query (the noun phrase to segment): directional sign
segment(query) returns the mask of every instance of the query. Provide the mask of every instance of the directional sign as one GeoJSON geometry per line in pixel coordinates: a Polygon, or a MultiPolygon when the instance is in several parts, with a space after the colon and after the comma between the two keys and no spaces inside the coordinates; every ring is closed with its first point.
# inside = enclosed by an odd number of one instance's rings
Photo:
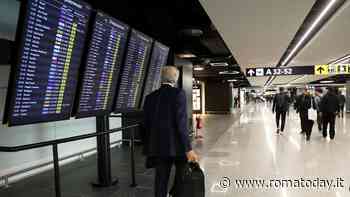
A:
{"type": "Polygon", "coordinates": [[[257,68],[255,72],[256,72],[256,76],[264,76],[264,68],[257,68]]]}
{"type": "Polygon", "coordinates": [[[255,69],[249,69],[248,68],[247,75],[251,77],[254,76],[256,72],[255,73],[255,69]]]}
{"type": "Polygon", "coordinates": [[[328,75],[329,73],[329,65],[316,65],[314,66],[315,74],[316,75],[328,75]]]}
{"type": "Polygon", "coordinates": [[[254,68],[247,68],[246,72],[246,76],[250,77],[277,76],[291,75],[308,74],[314,74],[314,67],[312,66],[298,66],[296,67],[268,67],[262,68],[264,67],[254,68]]]}
{"type": "Polygon", "coordinates": [[[339,65],[338,68],[338,74],[349,74],[350,73],[349,70],[349,65],[339,65]]]}
{"type": "Polygon", "coordinates": [[[246,76],[251,77],[262,77],[275,76],[296,75],[327,75],[346,74],[350,74],[350,64],[331,64],[329,65],[313,65],[305,66],[283,67],[263,67],[251,68],[247,68],[246,72],[246,76]]]}

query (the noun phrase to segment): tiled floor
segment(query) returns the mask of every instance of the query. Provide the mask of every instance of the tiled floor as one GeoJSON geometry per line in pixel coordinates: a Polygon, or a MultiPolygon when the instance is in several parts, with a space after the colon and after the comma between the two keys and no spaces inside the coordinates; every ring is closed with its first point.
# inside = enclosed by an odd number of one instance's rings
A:
{"type": "MultiPolygon", "coordinates": [[[[247,196],[252,197],[264,196],[275,197],[342,197],[349,196],[350,176],[348,169],[350,165],[350,151],[349,118],[337,119],[336,124],[336,137],[334,142],[327,139],[322,138],[315,125],[310,142],[306,142],[305,137],[298,133],[300,130],[298,116],[292,110],[287,118],[287,126],[283,135],[277,135],[275,123],[271,110],[271,106],[263,104],[259,105],[249,106],[242,110],[243,112],[238,121],[227,123],[232,125],[226,132],[219,137],[215,144],[203,153],[201,163],[207,177],[207,197],[236,196],[243,197],[247,196]],[[268,181],[273,180],[272,187],[258,187],[257,185],[243,188],[238,188],[236,181],[240,179],[255,180],[259,179],[268,181]],[[344,179],[344,187],[339,187],[325,188],[321,179],[334,179],[335,184],[338,177],[344,179]],[[309,187],[309,181],[313,181],[316,187],[309,187]],[[287,187],[289,183],[294,187],[287,187]],[[219,184],[222,184],[228,187],[223,187],[219,184]],[[225,178],[230,178],[230,182],[225,178]],[[303,182],[302,179],[308,180],[303,182]],[[285,187],[280,186],[284,184],[285,187]]],[[[315,120],[316,113],[311,110],[310,117],[315,120]]]]}
{"type": "MultiPolygon", "coordinates": [[[[271,112],[271,106],[263,104],[246,106],[241,112],[233,115],[210,115],[204,117],[205,126],[202,132],[205,139],[195,141],[194,146],[201,158],[200,163],[206,175],[206,197],[231,197],[236,196],[243,197],[247,196],[252,197],[264,196],[273,197],[349,197],[350,175],[348,169],[350,165],[350,136],[348,132],[350,124],[350,120],[346,118],[337,119],[337,131],[335,140],[323,139],[315,126],[310,143],[306,142],[304,137],[300,134],[298,115],[291,111],[288,117],[284,135],[277,135],[273,114],[271,112]],[[238,179],[257,180],[274,180],[272,187],[259,187],[251,184],[249,188],[237,188],[238,179]],[[323,179],[334,180],[335,185],[337,177],[344,179],[343,187],[335,187],[327,188],[323,187],[323,179]],[[313,181],[314,188],[309,187],[309,181],[313,181]],[[281,187],[282,184],[289,186],[294,187],[281,187]]],[[[152,197],[153,171],[146,171],[143,167],[144,162],[138,149],[137,158],[137,177],[138,187],[134,189],[127,187],[130,183],[128,161],[128,148],[117,148],[112,150],[112,158],[113,174],[120,178],[120,185],[106,189],[93,189],[89,184],[96,176],[96,160],[94,156],[87,159],[83,162],[77,162],[61,168],[63,197],[92,197],[96,196],[107,197],[152,197]]],[[[14,184],[10,188],[0,190],[0,197],[8,197],[53,196],[52,172],[48,172],[14,184]]],[[[315,120],[315,112],[310,112],[310,117],[315,120]]]]}

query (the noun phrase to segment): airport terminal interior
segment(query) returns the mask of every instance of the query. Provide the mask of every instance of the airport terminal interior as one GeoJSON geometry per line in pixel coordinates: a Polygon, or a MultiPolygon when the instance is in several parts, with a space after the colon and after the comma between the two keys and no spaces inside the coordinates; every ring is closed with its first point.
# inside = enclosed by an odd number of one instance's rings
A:
{"type": "MultiPolygon", "coordinates": [[[[144,154],[144,135],[146,97],[162,87],[162,68],[175,65],[180,75],[175,86],[183,92],[186,99],[187,131],[193,150],[198,156],[198,163],[204,175],[205,197],[261,197],[346,197],[350,195],[350,114],[350,42],[346,41],[350,34],[350,0],[183,0],[169,1],[151,0],[147,1],[129,0],[108,1],[98,0],[0,0],[0,118],[0,197],[155,197],[155,169],[146,167],[147,160],[144,154]]],[[[169,190],[173,181],[175,172],[174,167],[170,177],[169,190]]],[[[198,185],[193,184],[191,190],[199,189],[198,185]]]]}

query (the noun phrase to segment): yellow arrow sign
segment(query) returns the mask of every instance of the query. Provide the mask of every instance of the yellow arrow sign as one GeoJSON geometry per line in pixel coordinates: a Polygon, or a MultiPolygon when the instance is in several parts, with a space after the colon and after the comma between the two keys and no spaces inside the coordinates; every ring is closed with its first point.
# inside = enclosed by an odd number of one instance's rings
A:
{"type": "Polygon", "coordinates": [[[314,69],[315,73],[315,75],[328,75],[329,73],[329,65],[315,65],[314,69]]]}

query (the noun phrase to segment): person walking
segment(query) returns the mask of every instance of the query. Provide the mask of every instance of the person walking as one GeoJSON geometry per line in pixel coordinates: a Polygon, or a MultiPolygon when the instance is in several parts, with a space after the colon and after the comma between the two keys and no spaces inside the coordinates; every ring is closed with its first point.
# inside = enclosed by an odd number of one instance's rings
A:
{"type": "Polygon", "coordinates": [[[344,117],[344,109],[346,101],[346,98],[345,97],[341,92],[340,90],[338,93],[338,98],[339,102],[340,112],[338,116],[344,117]]]}
{"type": "Polygon", "coordinates": [[[283,87],[280,87],[279,89],[279,93],[274,97],[272,111],[274,113],[276,113],[276,117],[277,134],[282,133],[284,130],[286,118],[286,115],[289,108],[289,97],[286,92],[285,92],[283,87]],[[281,122],[281,128],[280,125],[280,120],[281,122]]]}
{"type": "Polygon", "coordinates": [[[321,107],[322,93],[322,89],[316,89],[315,92],[315,96],[313,100],[314,101],[313,104],[313,108],[316,110],[317,114],[317,122],[319,131],[322,132],[322,115],[320,107],[321,107]]]}
{"type": "Polygon", "coordinates": [[[330,125],[329,132],[330,139],[333,140],[335,136],[335,119],[338,112],[339,114],[339,101],[334,88],[330,87],[329,89],[328,87],[328,91],[324,97],[322,98],[321,103],[320,109],[321,109],[323,125],[323,137],[326,138],[327,136],[327,130],[328,124],[330,125]]]}
{"type": "Polygon", "coordinates": [[[298,96],[298,97],[296,100],[295,106],[297,113],[299,113],[300,120],[301,126],[301,134],[306,134],[307,129],[307,125],[309,118],[308,110],[311,108],[311,97],[309,93],[307,88],[304,88],[304,90],[302,94],[298,96]]]}
{"type": "Polygon", "coordinates": [[[184,91],[175,87],[177,83],[179,75],[179,72],[177,68],[172,66],[166,66],[162,68],[161,81],[162,84],[160,88],[147,96],[144,105],[144,131],[142,135],[144,143],[144,153],[147,157],[148,163],[153,166],[147,166],[150,167],[155,167],[155,180],[154,187],[155,197],[167,197],[168,193],[168,186],[169,178],[172,166],[175,165],[176,169],[174,185],[174,189],[179,182],[188,162],[198,162],[198,156],[192,149],[188,126],[187,108],[186,97],[184,91]]]}

